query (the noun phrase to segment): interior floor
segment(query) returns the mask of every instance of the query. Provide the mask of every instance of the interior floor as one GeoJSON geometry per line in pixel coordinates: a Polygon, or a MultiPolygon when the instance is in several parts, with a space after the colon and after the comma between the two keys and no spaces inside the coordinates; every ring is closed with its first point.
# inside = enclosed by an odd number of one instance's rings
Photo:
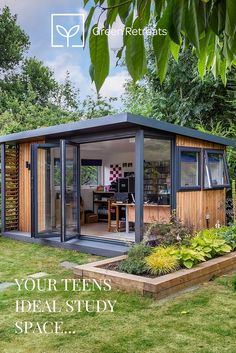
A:
{"type": "Polygon", "coordinates": [[[122,232],[109,232],[108,229],[107,223],[101,223],[96,223],[86,224],[81,227],[81,234],[86,236],[96,236],[113,240],[120,240],[124,241],[133,242],[135,241],[135,232],[128,232],[130,233],[122,232]]]}

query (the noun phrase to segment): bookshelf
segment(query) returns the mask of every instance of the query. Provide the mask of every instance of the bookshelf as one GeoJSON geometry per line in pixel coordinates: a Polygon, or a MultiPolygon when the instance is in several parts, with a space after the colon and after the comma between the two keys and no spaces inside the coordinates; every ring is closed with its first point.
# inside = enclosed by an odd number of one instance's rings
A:
{"type": "Polygon", "coordinates": [[[97,214],[98,216],[98,221],[101,222],[108,222],[108,200],[109,200],[114,196],[114,192],[113,192],[93,191],[93,212],[97,214]]]}
{"type": "Polygon", "coordinates": [[[166,205],[170,204],[170,160],[164,161],[145,161],[144,164],[144,201],[148,201],[154,203],[166,205]]]}

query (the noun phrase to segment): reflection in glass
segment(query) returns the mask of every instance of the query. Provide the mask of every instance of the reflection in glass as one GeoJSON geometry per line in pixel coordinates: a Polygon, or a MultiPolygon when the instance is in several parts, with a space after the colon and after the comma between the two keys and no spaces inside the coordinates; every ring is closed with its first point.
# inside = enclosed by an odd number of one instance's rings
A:
{"type": "Polygon", "coordinates": [[[38,148],[37,159],[37,174],[38,180],[37,187],[38,209],[38,226],[37,233],[48,235],[59,235],[61,222],[60,221],[60,204],[61,200],[60,177],[60,147],[52,147],[50,148],[38,148]]]}
{"type": "Polygon", "coordinates": [[[144,202],[162,205],[170,205],[171,183],[171,142],[167,140],[162,140],[145,138],[144,141],[144,202]]]}
{"type": "Polygon", "coordinates": [[[208,167],[210,171],[211,175],[212,183],[212,187],[221,185],[225,185],[227,183],[226,180],[226,175],[224,165],[224,159],[223,154],[219,153],[208,153],[208,167]]]}
{"type": "Polygon", "coordinates": [[[65,198],[66,206],[65,211],[66,209],[66,235],[73,235],[77,234],[77,201],[78,193],[77,195],[78,181],[79,183],[77,172],[77,147],[72,145],[66,145],[66,166],[65,170],[66,174],[66,187],[65,198]]]}
{"type": "Polygon", "coordinates": [[[181,151],[181,167],[180,165],[181,171],[181,187],[196,187],[200,186],[199,174],[200,162],[199,164],[200,158],[200,154],[199,152],[189,151],[181,151]]]}

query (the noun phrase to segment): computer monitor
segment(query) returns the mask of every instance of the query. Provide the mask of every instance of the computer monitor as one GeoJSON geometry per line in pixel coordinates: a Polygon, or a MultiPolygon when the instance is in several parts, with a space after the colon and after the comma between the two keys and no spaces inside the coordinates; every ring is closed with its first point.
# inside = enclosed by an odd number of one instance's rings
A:
{"type": "Polygon", "coordinates": [[[123,192],[128,193],[129,183],[129,179],[127,178],[119,178],[118,181],[118,192],[121,193],[123,192]]]}

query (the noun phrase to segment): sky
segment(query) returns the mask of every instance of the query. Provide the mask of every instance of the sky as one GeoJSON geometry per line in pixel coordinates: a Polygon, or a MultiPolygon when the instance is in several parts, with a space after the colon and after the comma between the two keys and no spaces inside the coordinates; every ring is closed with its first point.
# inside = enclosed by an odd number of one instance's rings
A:
{"type": "MultiPolygon", "coordinates": [[[[66,47],[66,39],[59,35],[55,26],[59,24],[63,26],[67,31],[73,26],[79,23],[77,17],[66,16],[54,17],[54,24],[53,28],[54,40],[54,44],[62,44],[63,42],[64,47],[51,47],[51,14],[84,14],[85,18],[91,6],[91,1],[87,4],[85,10],[83,7],[83,0],[0,0],[0,9],[7,5],[13,14],[17,14],[19,24],[30,37],[31,45],[27,55],[40,59],[53,70],[58,81],[63,81],[66,75],[66,71],[70,72],[71,79],[76,86],[80,89],[81,98],[85,98],[88,95],[95,93],[95,86],[91,82],[89,71],[90,60],[89,56],[88,41],[85,48],[79,47],[71,47],[75,43],[74,39],[81,37],[76,36],[71,38],[70,47],[66,47]]],[[[123,85],[130,77],[124,67],[115,67],[116,61],[114,50],[120,48],[122,41],[121,35],[109,36],[110,52],[110,73],[101,90],[102,95],[108,97],[118,97],[117,107],[121,106],[120,97],[124,91],[123,85]]],[[[118,20],[114,23],[115,28],[122,28],[122,23],[118,20]]],[[[95,19],[98,17],[99,13],[95,13],[95,19]]]]}

